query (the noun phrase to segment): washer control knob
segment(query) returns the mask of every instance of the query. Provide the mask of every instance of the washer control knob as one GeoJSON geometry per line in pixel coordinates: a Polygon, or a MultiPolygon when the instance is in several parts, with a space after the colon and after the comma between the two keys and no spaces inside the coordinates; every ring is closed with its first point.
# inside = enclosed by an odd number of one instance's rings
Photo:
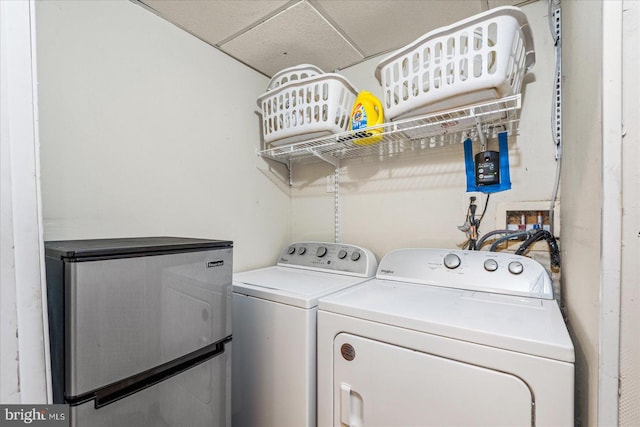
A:
{"type": "Polygon", "coordinates": [[[350,259],[353,261],[358,261],[361,257],[361,253],[358,251],[354,251],[351,255],[350,259]]]}
{"type": "Polygon", "coordinates": [[[455,269],[460,266],[461,262],[460,258],[455,254],[451,253],[447,254],[444,258],[444,265],[449,269],[455,269]]]}
{"type": "Polygon", "coordinates": [[[296,249],[294,246],[289,246],[287,250],[287,253],[290,255],[294,254],[296,249]]]}
{"type": "Polygon", "coordinates": [[[299,255],[303,255],[306,251],[306,247],[302,246],[297,249],[297,254],[299,255]]]}
{"type": "Polygon", "coordinates": [[[509,263],[508,268],[509,272],[515,275],[521,274],[523,272],[524,268],[521,262],[517,261],[511,261],[513,262],[509,263]]]}
{"type": "Polygon", "coordinates": [[[492,259],[487,259],[486,261],[485,259],[484,266],[485,270],[491,272],[496,271],[498,268],[498,264],[496,260],[492,259]]]}
{"type": "Polygon", "coordinates": [[[317,248],[316,252],[316,256],[319,257],[324,257],[327,253],[327,248],[323,246],[321,246],[317,248]]]}
{"type": "Polygon", "coordinates": [[[337,255],[339,259],[343,259],[346,258],[347,254],[347,251],[343,249],[341,249],[338,253],[337,255]]]}

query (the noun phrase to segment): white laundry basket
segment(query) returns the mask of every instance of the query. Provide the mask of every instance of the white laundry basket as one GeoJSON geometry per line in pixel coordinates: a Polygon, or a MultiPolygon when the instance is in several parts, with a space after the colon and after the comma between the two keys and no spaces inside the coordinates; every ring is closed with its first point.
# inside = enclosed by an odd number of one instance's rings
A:
{"type": "Polygon", "coordinates": [[[310,64],[301,64],[299,65],[284,69],[275,74],[271,79],[267,88],[267,90],[272,90],[290,82],[301,80],[325,73],[319,68],[310,64]]]}
{"type": "Polygon", "coordinates": [[[257,101],[262,110],[264,142],[276,146],[298,142],[304,140],[322,137],[348,130],[350,114],[358,91],[353,87],[347,79],[340,75],[332,73],[327,73],[301,80],[293,81],[268,91],[259,97],[257,101]]]}
{"type": "Polygon", "coordinates": [[[524,74],[535,64],[535,57],[532,34],[525,15],[520,9],[513,7],[500,7],[430,32],[380,62],[375,73],[383,88],[385,113],[389,119],[400,119],[429,113],[509,96],[520,92],[524,74]]]}

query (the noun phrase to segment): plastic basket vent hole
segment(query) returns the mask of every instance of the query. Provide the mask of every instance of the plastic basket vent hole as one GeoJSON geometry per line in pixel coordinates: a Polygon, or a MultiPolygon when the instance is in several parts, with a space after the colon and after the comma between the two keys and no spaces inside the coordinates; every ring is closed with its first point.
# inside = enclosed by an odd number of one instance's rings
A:
{"type": "Polygon", "coordinates": [[[438,89],[441,87],[442,79],[442,71],[441,67],[436,67],[434,71],[433,80],[433,85],[434,89],[438,89]]]}
{"type": "Polygon", "coordinates": [[[423,68],[424,70],[428,70],[430,68],[431,60],[431,49],[429,48],[427,48],[423,50],[423,68]]]}
{"type": "Polygon", "coordinates": [[[325,82],[322,86],[322,99],[323,101],[327,101],[329,97],[329,85],[326,83],[325,82]]]}
{"type": "Polygon", "coordinates": [[[450,37],[447,41],[447,50],[446,55],[447,53],[447,59],[450,60],[455,56],[455,39],[454,37],[450,37]]]}
{"type": "Polygon", "coordinates": [[[323,104],[322,107],[322,120],[323,122],[327,122],[328,120],[328,108],[327,104],[323,104]]]}
{"type": "Polygon", "coordinates": [[[474,77],[479,78],[482,74],[482,55],[479,54],[474,56],[474,61],[473,59],[474,64],[473,69],[474,67],[473,73],[474,77]]]}
{"type": "Polygon", "coordinates": [[[439,42],[435,44],[434,55],[434,64],[440,64],[442,61],[443,54],[442,49],[442,44],[443,43],[439,42]]]}
{"type": "Polygon", "coordinates": [[[474,50],[477,51],[482,49],[483,45],[484,32],[482,27],[476,27],[474,31],[474,50]]]}
{"type": "Polygon", "coordinates": [[[413,54],[412,59],[412,70],[413,74],[417,74],[420,70],[420,60],[419,55],[417,52],[413,54]]]}
{"type": "Polygon", "coordinates": [[[459,50],[459,54],[462,55],[466,55],[468,51],[469,47],[469,39],[467,33],[462,33],[460,36],[459,50]]]}
{"type": "Polygon", "coordinates": [[[394,88],[394,92],[393,96],[394,100],[394,105],[397,105],[399,102],[400,96],[399,89],[400,91],[399,86],[396,85],[394,88]]]}
{"type": "Polygon", "coordinates": [[[419,85],[418,76],[416,75],[415,74],[412,80],[411,91],[412,96],[414,97],[418,96],[419,92],[419,85]]]}
{"type": "Polygon", "coordinates": [[[453,84],[455,79],[454,76],[454,63],[450,61],[447,65],[446,70],[446,83],[449,85],[453,84]]]}
{"type": "Polygon", "coordinates": [[[338,108],[336,112],[335,123],[339,126],[344,128],[348,123],[349,117],[345,109],[338,108]]]}
{"type": "Polygon", "coordinates": [[[507,69],[507,78],[510,86],[513,87],[514,79],[515,79],[516,69],[514,58],[511,56],[509,59],[507,69]]]}
{"type": "Polygon", "coordinates": [[[402,62],[402,68],[403,74],[402,72],[403,78],[407,78],[408,77],[409,69],[409,62],[408,58],[404,58],[402,62]]]}
{"type": "Polygon", "coordinates": [[[430,88],[430,74],[428,71],[424,73],[422,77],[422,91],[425,93],[429,92],[430,88]]]}
{"type": "Polygon", "coordinates": [[[459,71],[460,81],[465,81],[468,79],[469,73],[468,64],[468,60],[467,58],[463,58],[460,62],[459,67],[459,71]]]}
{"type": "Polygon", "coordinates": [[[497,69],[497,55],[496,51],[493,50],[488,52],[487,56],[488,70],[487,70],[489,74],[495,74],[495,73],[497,69]]]}
{"type": "Polygon", "coordinates": [[[344,88],[342,89],[341,89],[339,98],[338,103],[340,105],[344,105],[347,100],[347,92],[344,88]]]}

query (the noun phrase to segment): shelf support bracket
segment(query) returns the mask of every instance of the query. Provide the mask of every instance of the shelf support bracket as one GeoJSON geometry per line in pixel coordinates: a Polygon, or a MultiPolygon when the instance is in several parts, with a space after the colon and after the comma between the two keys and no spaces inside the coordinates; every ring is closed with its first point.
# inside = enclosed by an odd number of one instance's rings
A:
{"type": "Polygon", "coordinates": [[[324,161],[332,165],[337,169],[339,166],[339,159],[335,157],[331,156],[309,149],[308,151],[315,156],[324,161]]]}
{"type": "Polygon", "coordinates": [[[475,121],[481,146],[481,151],[484,151],[483,152],[487,150],[487,143],[484,131],[483,130],[481,121],[479,117],[475,116],[475,121]]]}

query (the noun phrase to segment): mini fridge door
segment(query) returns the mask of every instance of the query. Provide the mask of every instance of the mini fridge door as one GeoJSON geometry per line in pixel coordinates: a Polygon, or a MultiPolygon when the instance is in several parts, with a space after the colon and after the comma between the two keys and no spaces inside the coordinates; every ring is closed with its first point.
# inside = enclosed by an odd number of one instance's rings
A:
{"type": "Polygon", "coordinates": [[[220,341],[231,335],[231,320],[230,313],[232,248],[202,251],[65,263],[65,395],[72,401],[92,392],[158,366],[186,356],[198,350],[220,341]]]}
{"type": "Polygon", "coordinates": [[[188,370],[129,396],[99,408],[95,407],[94,402],[88,402],[71,407],[71,427],[90,427],[176,427],[181,426],[204,427],[222,427],[231,425],[230,414],[231,343],[228,342],[226,351],[202,363],[192,367],[188,370]]]}

